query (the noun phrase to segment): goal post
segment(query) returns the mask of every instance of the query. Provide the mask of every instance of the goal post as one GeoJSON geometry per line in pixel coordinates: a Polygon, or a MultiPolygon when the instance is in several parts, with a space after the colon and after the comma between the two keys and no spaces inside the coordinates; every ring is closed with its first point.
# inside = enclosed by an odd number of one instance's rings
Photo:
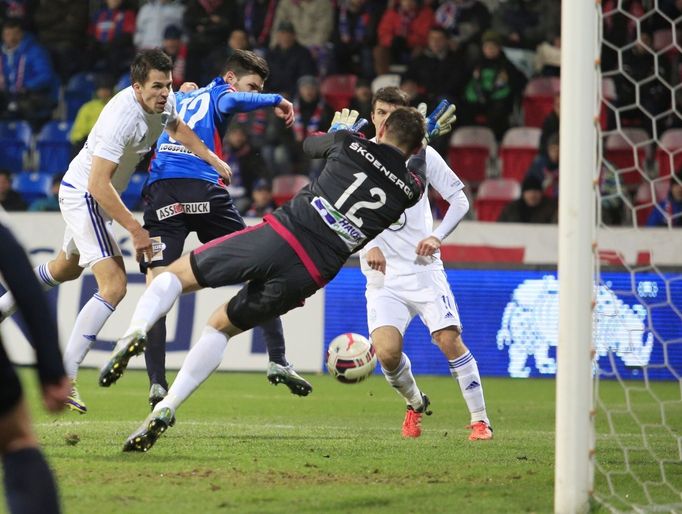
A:
{"type": "Polygon", "coordinates": [[[590,415],[592,408],[592,314],[594,262],[595,221],[597,152],[598,84],[597,4],[586,0],[562,1],[562,41],[560,139],[559,211],[558,274],[560,292],[559,303],[559,327],[557,353],[555,475],[554,509],[557,514],[587,513],[593,482],[593,466],[591,462],[593,442],[593,427],[590,415]]]}

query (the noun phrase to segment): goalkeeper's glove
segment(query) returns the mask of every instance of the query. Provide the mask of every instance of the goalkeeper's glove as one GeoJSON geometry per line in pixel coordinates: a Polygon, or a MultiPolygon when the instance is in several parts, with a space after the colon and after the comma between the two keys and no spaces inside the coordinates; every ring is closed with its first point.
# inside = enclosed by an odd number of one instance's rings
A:
{"type": "Polygon", "coordinates": [[[357,110],[350,110],[345,108],[340,111],[336,111],[330,127],[328,133],[335,132],[339,130],[346,130],[354,132],[359,132],[364,126],[368,124],[367,120],[363,118],[358,118],[359,114],[357,110]]]}
{"type": "Polygon", "coordinates": [[[427,107],[425,103],[419,103],[418,110],[426,120],[426,127],[425,144],[428,144],[435,137],[446,134],[452,130],[452,126],[456,120],[455,112],[456,108],[455,104],[451,104],[446,100],[442,100],[431,114],[427,115],[427,107]]]}

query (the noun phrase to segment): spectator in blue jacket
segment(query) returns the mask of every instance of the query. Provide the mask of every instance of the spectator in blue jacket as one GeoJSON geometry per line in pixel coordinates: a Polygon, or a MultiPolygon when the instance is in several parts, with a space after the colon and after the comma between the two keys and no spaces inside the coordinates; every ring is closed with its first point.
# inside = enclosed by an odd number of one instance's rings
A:
{"type": "Polygon", "coordinates": [[[50,59],[46,51],[29,33],[25,33],[20,20],[9,18],[2,26],[2,46],[0,50],[0,118],[9,119],[24,119],[29,121],[35,130],[49,118],[57,100],[58,84],[50,59]]]}
{"type": "Polygon", "coordinates": [[[652,211],[647,221],[647,226],[668,226],[669,220],[672,227],[682,227],[682,168],[677,171],[675,175],[671,177],[670,188],[668,194],[665,199],[658,204],[652,211]]]}

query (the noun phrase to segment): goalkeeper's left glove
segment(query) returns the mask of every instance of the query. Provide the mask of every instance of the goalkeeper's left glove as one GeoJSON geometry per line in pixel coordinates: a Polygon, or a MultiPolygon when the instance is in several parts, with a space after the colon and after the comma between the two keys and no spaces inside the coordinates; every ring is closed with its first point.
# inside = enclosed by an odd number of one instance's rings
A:
{"type": "Polygon", "coordinates": [[[446,100],[442,100],[431,114],[427,115],[427,107],[425,103],[419,103],[418,110],[426,120],[426,127],[425,144],[428,144],[435,137],[446,134],[452,130],[452,126],[456,120],[455,112],[456,108],[455,104],[451,104],[446,100]]]}
{"type": "Polygon", "coordinates": [[[330,127],[328,131],[330,133],[340,130],[346,130],[354,132],[359,132],[364,126],[368,124],[367,120],[363,118],[358,118],[359,114],[357,110],[350,110],[345,108],[340,111],[336,111],[330,127]]]}

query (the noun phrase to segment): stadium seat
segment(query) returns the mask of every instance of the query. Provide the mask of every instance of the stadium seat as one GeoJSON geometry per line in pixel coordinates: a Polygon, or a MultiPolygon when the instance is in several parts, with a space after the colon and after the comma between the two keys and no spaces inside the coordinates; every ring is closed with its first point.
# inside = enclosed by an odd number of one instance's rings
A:
{"type": "Polygon", "coordinates": [[[463,126],[457,129],[451,136],[448,154],[450,165],[459,178],[471,185],[479,185],[485,178],[489,159],[496,154],[496,142],[492,130],[486,127],[463,126]]]}
{"type": "Polygon", "coordinates": [[[292,198],[303,187],[310,183],[310,179],[306,176],[302,175],[282,175],[274,178],[272,182],[272,188],[273,200],[277,206],[281,205],[292,198]]]}
{"type": "Polygon", "coordinates": [[[81,72],[73,76],[69,81],[65,89],[64,97],[66,106],[66,115],[68,120],[74,120],[78,111],[82,105],[92,99],[95,91],[95,77],[93,73],[81,72]]]}
{"type": "Polygon", "coordinates": [[[560,79],[557,77],[539,77],[530,80],[524,90],[522,103],[525,126],[536,127],[542,127],[544,121],[548,114],[553,110],[554,98],[560,91],[560,79]]]}
{"type": "Polygon", "coordinates": [[[521,193],[521,189],[520,184],[516,180],[500,178],[502,179],[487,179],[482,182],[480,186],[474,203],[476,214],[476,219],[480,221],[497,221],[502,210],[508,203],[519,198],[521,193]]]}
{"type": "Polygon", "coordinates": [[[329,75],[321,82],[321,93],[324,97],[326,102],[336,111],[348,106],[354,94],[354,90],[357,80],[357,76],[352,74],[329,75]]]}
{"type": "Polygon", "coordinates": [[[658,177],[669,176],[671,173],[671,162],[675,171],[682,167],[682,129],[668,129],[662,136],[656,150],[656,160],[658,164],[658,177]]]}
{"type": "Polygon", "coordinates": [[[122,74],[118,81],[115,85],[114,88],[114,92],[118,92],[132,85],[130,74],[131,73],[126,73],[122,74]]]}
{"type": "Polygon", "coordinates": [[[31,145],[31,139],[32,135],[30,125],[25,121],[6,121],[0,123],[0,147],[2,147],[2,160],[0,163],[0,168],[8,170],[12,172],[21,172],[24,168],[24,163],[31,145]]]}
{"type": "Polygon", "coordinates": [[[646,155],[645,143],[651,139],[643,129],[635,128],[623,128],[619,133],[612,133],[606,137],[605,144],[605,159],[612,166],[614,171],[618,171],[621,184],[634,189],[642,182],[646,155]],[[625,172],[620,172],[620,170],[630,170],[625,172]]]}
{"type": "Polygon", "coordinates": [[[634,198],[634,203],[637,222],[638,226],[644,226],[655,204],[660,202],[667,196],[670,186],[670,179],[666,180],[659,180],[651,182],[647,181],[640,184],[634,198]],[[655,199],[652,195],[652,190],[655,194],[655,199]]]}
{"type": "Polygon", "coordinates": [[[500,148],[499,155],[502,161],[502,168],[501,173],[502,177],[522,181],[525,175],[538,152],[541,130],[535,127],[516,127],[508,130],[503,137],[500,148]]]}
{"type": "Polygon", "coordinates": [[[36,140],[36,147],[38,158],[38,168],[44,172],[55,173],[62,173],[66,171],[69,165],[71,156],[71,143],[69,139],[72,124],[68,122],[54,120],[49,122],[43,127],[36,140]]]}
{"type": "Polygon", "coordinates": [[[134,173],[131,178],[127,188],[121,195],[121,199],[128,209],[133,210],[137,210],[142,198],[142,192],[149,173],[143,172],[141,173],[134,173]]]}
{"type": "Polygon", "coordinates": [[[20,193],[28,205],[38,199],[47,197],[52,186],[53,175],[49,173],[31,172],[15,173],[13,180],[13,189],[20,193]]]}
{"type": "Polygon", "coordinates": [[[388,73],[377,76],[372,82],[371,87],[372,93],[374,94],[380,89],[386,87],[400,87],[401,77],[399,74],[388,73]]]}

